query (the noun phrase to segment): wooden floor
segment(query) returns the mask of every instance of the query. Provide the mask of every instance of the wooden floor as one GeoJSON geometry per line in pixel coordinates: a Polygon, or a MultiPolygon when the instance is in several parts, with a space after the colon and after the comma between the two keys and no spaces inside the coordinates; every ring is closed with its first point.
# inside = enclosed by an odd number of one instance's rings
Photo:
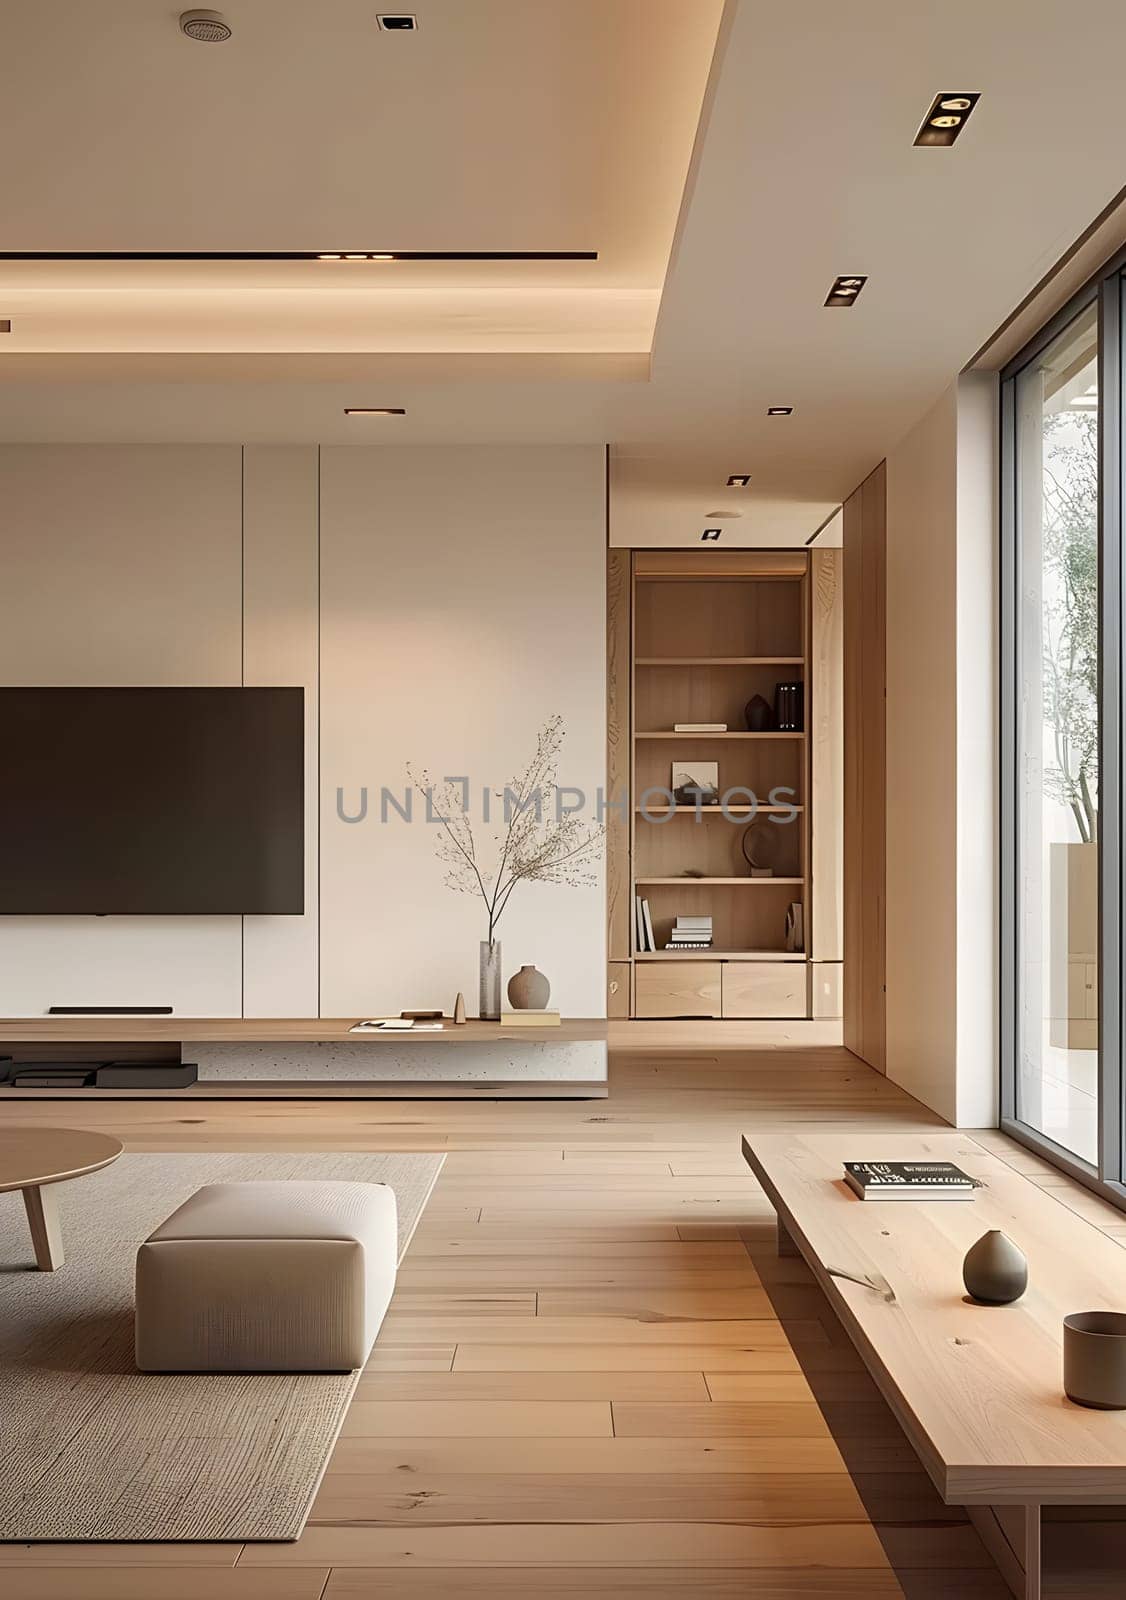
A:
{"type": "Polygon", "coordinates": [[[11,1105],[9,1120],[114,1129],[132,1149],[446,1150],[449,1159],[399,1274],[398,1290],[302,1539],[283,1545],[0,1546],[5,1600],[334,1600],[529,1597],[533,1600],[835,1600],[851,1596],[999,1600],[1006,1592],[963,1514],[941,1504],[801,1261],[776,1258],[771,1213],[738,1154],[741,1132],[802,1122],[922,1129],[938,1120],[841,1048],[687,1057],[617,1056],[608,1100],[597,1102],[182,1103],[89,1101],[11,1105]]]}

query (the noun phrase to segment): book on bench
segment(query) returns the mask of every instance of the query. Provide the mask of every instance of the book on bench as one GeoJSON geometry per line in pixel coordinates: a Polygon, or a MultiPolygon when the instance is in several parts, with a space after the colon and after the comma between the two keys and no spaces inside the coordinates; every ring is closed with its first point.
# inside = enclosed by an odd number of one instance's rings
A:
{"type": "Polygon", "coordinates": [[[943,1161],[930,1162],[845,1162],[844,1167],[846,1181],[861,1200],[971,1200],[979,1183],[952,1163],[943,1161]]]}

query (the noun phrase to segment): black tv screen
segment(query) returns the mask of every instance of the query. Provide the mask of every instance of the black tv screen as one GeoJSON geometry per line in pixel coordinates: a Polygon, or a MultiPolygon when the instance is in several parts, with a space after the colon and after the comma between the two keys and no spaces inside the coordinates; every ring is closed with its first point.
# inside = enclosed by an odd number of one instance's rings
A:
{"type": "Polygon", "coordinates": [[[0,914],[301,914],[304,908],[304,691],[298,688],[0,688],[0,914]]]}

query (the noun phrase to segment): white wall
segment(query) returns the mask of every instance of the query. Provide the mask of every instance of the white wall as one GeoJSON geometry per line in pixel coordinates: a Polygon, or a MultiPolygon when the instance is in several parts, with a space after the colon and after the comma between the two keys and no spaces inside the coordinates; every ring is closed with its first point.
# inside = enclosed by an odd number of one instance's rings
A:
{"type": "Polygon", "coordinates": [[[887,1070],[890,1077],[957,1126],[989,1126],[996,1121],[997,1047],[996,952],[996,793],[994,708],[996,704],[996,389],[990,376],[975,375],[959,379],[887,458],[887,1070]]]}
{"type": "MultiPolygon", "coordinates": [[[[241,674],[241,450],[236,446],[15,446],[0,448],[0,681],[7,685],[238,685],[241,674]]],[[[239,917],[152,918],[0,917],[0,1014],[40,1015],[52,1004],[172,1005],[183,1014],[240,1014],[242,927],[239,917]]],[[[101,784],[112,774],[75,773],[76,804],[84,784],[101,784]]]]}
{"type": "MultiPolygon", "coordinates": [[[[435,852],[439,831],[423,821],[379,820],[379,789],[403,793],[408,762],[435,775],[469,776],[473,792],[500,790],[533,754],[538,731],[549,716],[561,712],[567,729],[559,782],[594,793],[605,780],[605,456],[599,448],[417,448],[323,450],[321,467],[322,631],[322,1014],[341,1015],[412,1005],[451,1007],[458,989],[476,1007],[478,945],[487,928],[479,902],[448,890],[435,852]],[[353,811],[362,785],[369,789],[369,817],[355,826],[336,817],[336,789],[342,787],[353,811]]],[[[553,982],[552,1003],[573,1016],[605,1014],[605,894],[600,862],[597,885],[587,888],[521,884],[500,925],[506,977],[522,963],[535,963],[553,982]]]]}
{"type": "MultiPolygon", "coordinates": [[[[307,691],[306,914],[299,918],[0,918],[0,1015],[37,1015],[53,1004],[170,1004],[183,1015],[338,1015],[413,1004],[450,1004],[458,987],[475,1010],[478,919],[472,904],[449,895],[432,854],[432,829],[351,828],[334,820],[336,783],[401,786],[407,759],[502,784],[528,753],[539,723],[555,709],[566,716],[569,742],[561,780],[594,788],[602,781],[605,755],[605,489],[601,448],[334,449],[321,454],[313,447],[13,446],[0,449],[0,684],[302,684],[307,691]]],[[[514,898],[503,928],[507,970],[534,960],[555,982],[554,1000],[573,1015],[605,1013],[605,898],[601,885],[583,890],[531,887],[514,898]]]]}

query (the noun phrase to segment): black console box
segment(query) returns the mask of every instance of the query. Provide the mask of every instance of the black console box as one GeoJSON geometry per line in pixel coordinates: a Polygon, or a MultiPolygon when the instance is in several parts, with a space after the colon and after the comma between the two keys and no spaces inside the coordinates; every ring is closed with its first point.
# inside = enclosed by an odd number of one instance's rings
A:
{"type": "Polygon", "coordinates": [[[94,1080],[95,1088],[158,1090],[188,1088],[197,1081],[198,1069],[194,1063],[159,1063],[149,1065],[131,1062],[113,1062],[97,1068],[94,1080]]]}

